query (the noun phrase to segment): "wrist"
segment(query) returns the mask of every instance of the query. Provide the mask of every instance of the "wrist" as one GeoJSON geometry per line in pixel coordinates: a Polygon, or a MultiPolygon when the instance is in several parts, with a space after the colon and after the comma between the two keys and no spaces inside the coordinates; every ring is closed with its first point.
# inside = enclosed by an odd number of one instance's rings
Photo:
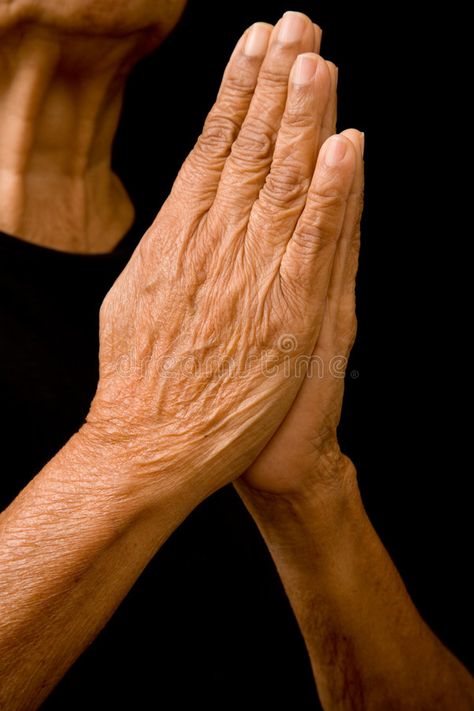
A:
{"type": "Polygon", "coordinates": [[[287,556],[305,565],[307,553],[312,563],[326,559],[331,560],[338,549],[345,546],[365,518],[365,514],[358,489],[355,469],[352,463],[346,456],[334,457],[331,467],[324,472],[324,478],[319,470],[314,477],[308,477],[306,484],[290,494],[274,494],[253,489],[242,480],[237,483],[236,488],[273,553],[278,552],[278,557],[287,556]]]}
{"type": "Polygon", "coordinates": [[[151,516],[162,523],[164,517],[170,518],[169,527],[173,530],[205,496],[180,469],[174,470],[163,445],[163,462],[151,462],[146,444],[140,442],[138,437],[127,440],[113,437],[86,423],[67,443],[54,459],[55,465],[53,469],[62,480],[63,472],[78,472],[70,484],[91,492],[91,496],[99,496],[109,502],[113,517],[127,525],[151,516]]]}

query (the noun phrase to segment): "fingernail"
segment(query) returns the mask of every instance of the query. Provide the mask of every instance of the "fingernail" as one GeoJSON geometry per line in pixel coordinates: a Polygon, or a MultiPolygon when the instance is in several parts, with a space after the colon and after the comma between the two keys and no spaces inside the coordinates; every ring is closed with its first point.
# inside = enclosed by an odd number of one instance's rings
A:
{"type": "Polygon", "coordinates": [[[360,132],[360,146],[362,158],[364,157],[365,143],[365,134],[364,132],[360,132]]]}
{"type": "Polygon", "coordinates": [[[310,83],[314,78],[316,72],[317,62],[318,61],[316,56],[311,54],[298,55],[295,66],[293,77],[293,83],[300,85],[304,85],[310,83]]]}
{"type": "Polygon", "coordinates": [[[252,57],[264,56],[266,54],[269,37],[269,29],[267,25],[261,23],[257,23],[250,28],[246,40],[244,50],[245,55],[252,57]]]}
{"type": "Polygon", "coordinates": [[[325,158],[325,162],[327,166],[331,167],[335,166],[342,161],[346,153],[347,149],[347,145],[346,140],[338,136],[332,136],[328,141],[326,145],[325,158]]]}
{"type": "Polygon", "coordinates": [[[286,12],[282,19],[279,31],[278,38],[280,42],[290,44],[301,40],[306,27],[305,17],[299,13],[293,12],[286,12]]]}

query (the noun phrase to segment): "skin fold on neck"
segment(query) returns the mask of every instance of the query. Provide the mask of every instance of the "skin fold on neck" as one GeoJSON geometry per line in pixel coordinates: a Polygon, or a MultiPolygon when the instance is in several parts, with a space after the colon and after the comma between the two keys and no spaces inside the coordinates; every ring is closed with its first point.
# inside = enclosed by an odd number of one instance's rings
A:
{"type": "Polygon", "coordinates": [[[70,252],[85,253],[102,253],[112,250],[131,226],[134,216],[133,208],[124,188],[111,169],[111,151],[122,103],[125,80],[130,69],[143,52],[144,32],[136,32],[122,37],[90,36],[67,33],[54,28],[25,23],[0,29],[0,230],[38,245],[70,252]]]}

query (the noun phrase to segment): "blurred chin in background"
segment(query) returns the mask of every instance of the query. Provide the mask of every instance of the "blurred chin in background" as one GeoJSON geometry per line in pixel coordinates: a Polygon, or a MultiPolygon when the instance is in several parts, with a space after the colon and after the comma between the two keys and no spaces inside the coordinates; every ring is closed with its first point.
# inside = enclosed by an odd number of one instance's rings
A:
{"type": "Polygon", "coordinates": [[[0,0],[0,30],[18,22],[37,23],[69,32],[114,36],[127,34],[156,27],[161,37],[168,34],[176,24],[186,5],[186,0],[65,0],[4,0],[0,0]]]}

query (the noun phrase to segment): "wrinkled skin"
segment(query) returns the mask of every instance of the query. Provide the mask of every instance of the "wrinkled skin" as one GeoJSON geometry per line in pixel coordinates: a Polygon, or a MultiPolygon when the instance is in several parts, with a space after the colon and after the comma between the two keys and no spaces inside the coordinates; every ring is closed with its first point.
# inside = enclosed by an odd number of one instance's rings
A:
{"type": "Polygon", "coordinates": [[[186,4],[186,0],[37,0],[0,0],[0,28],[7,27],[13,20],[16,24],[20,20],[38,25],[55,27],[76,34],[117,36],[129,34],[140,30],[156,27],[165,35],[175,24],[186,4]]]}
{"type": "Polygon", "coordinates": [[[341,454],[337,438],[337,432],[343,400],[345,368],[356,333],[355,296],[355,280],[357,271],[360,241],[360,223],[363,201],[363,137],[351,130],[344,133],[362,147],[356,175],[348,202],[345,222],[337,248],[322,325],[312,357],[312,365],[290,411],[279,429],[241,481],[247,497],[252,493],[296,494],[324,496],[343,484],[339,477],[353,476],[353,469],[341,454]]]}
{"type": "MultiPolygon", "coordinates": [[[[302,15],[300,38],[282,42],[280,22],[275,29],[261,24],[258,56],[243,53],[248,34],[240,41],[228,67],[220,93],[199,142],[181,170],[170,197],[104,302],[101,313],[100,383],[86,426],[89,436],[115,441],[127,448],[141,461],[144,480],[164,471],[205,476],[211,491],[236,478],[251,464],[282,422],[302,383],[304,372],[293,367],[297,358],[312,354],[323,320],[334,259],[360,156],[357,131],[330,140],[322,149],[315,167],[318,148],[328,133],[328,113],[334,112],[334,69],[314,54],[307,57],[316,69],[314,78],[303,85],[294,66],[288,90],[288,77],[297,55],[318,49],[320,32],[302,15]],[[270,43],[266,57],[263,38],[270,43]]],[[[261,477],[263,469],[255,469],[251,477],[261,477]]]]}
{"type": "MultiPolygon", "coordinates": [[[[347,356],[355,333],[354,290],[362,196],[362,136],[354,130],[325,142],[314,167],[321,144],[335,129],[336,69],[311,53],[299,58],[287,83],[296,54],[319,50],[320,33],[307,18],[292,16],[292,28],[277,26],[265,58],[271,27],[255,26],[239,44],[228,69],[220,95],[197,146],[183,168],[171,196],[105,301],[101,313],[100,383],[87,422],[2,514],[0,544],[2,598],[0,707],[35,709],[108,619],[152,556],[201,499],[223,484],[233,480],[267,542],[304,637],[324,708],[472,708],[471,679],[422,622],[365,514],[356,487],[345,489],[345,472],[353,482],[353,467],[339,452],[336,435],[342,397],[341,359],[347,356]],[[305,375],[297,360],[312,354],[323,369],[321,377],[305,375]]],[[[76,33],[91,21],[90,31],[104,33],[100,40],[70,43],[59,2],[0,2],[0,25],[9,20],[9,8],[26,8],[25,21],[39,19],[50,26],[10,37],[8,52],[1,45],[3,66],[13,73],[38,67],[38,58],[77,80],[87,61],[101,59],[102,71],[123,71],[149,28],[151,3],[72,2],[65,5],[76,33]],[[111,34],[127,31],[126,46],[118,51],[111,34]],[[64,32],[50,29],[55,22],[64,32]]],[[[28,97],[18,90],[16,95],[13,129],[37,125],[28,97]]],[[[52,102],[53,115],[75,116],[64,101],[52,102]]],[[[43,151],[18,151],[23,167],[43,151]]],[[[64,141],[58,156],[71,160],[69,144],[64,141]]],[[[83,108],[82,96],[75,96],[70,106],[83,108]]],[[[9,130],[5,145],[19,132],[9,130]]],[[[32,85],[41,88],[41,72],[32,85]]]]}
{"type": "Polygon", "coordinates": [[[77,253],[100,253],[112,251],[135,220],[133,206],[119,178],[113,173],[111,156],[113,140],[121,110],[126,79],[135,63],[159,44],[177,23],[186,0],[0,0],[0,230],[42,246],[77,253]]]}

